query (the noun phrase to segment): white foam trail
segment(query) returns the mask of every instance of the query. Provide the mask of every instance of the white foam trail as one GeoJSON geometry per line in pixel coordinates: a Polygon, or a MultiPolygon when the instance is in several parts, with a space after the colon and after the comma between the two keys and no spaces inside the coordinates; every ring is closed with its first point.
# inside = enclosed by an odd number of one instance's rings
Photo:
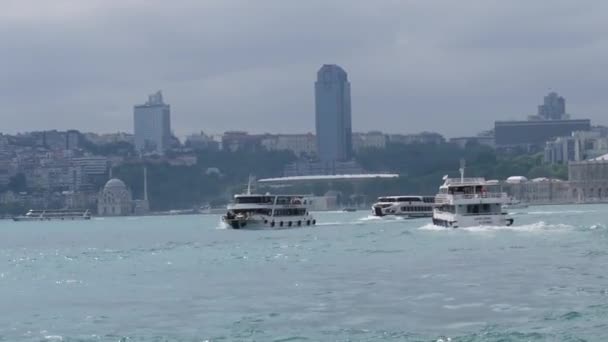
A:
{"type": "Polygon", "coordinates": [[[566,214],[577,214],[594,213],[599,211],[593,210],[565,210],[563,211],[533,211],[527,212],[527,214],[532,215],[547,215],[566,214]]]}
{"type": "Polygon", "coordinates": [[[401,221],[405,220],[405,217],[397,216],[387,216],[381,217],[370,215],[369,216],[362,218],[359,219],[359,221],[375,221],[380,222],[401,221]]]}
{"type": "Polygon", "coordinates": [[[511,231],[531,232],[550,231],[570,229],[574,227],[563,224],[548,224],[543,221],[525,225],[503,226],[481,226],[457,228],[448,228],[437,226],[430,224],[425,225],[418,228],[419,230],[440,231],[456,231],[479,232],[511,231]]]}
{"type": "Polygon", "coordinates": [[[429,223],[425,225],[417,228],[420,230],[439,231],[449,231],[454,229],[450,229],[443,227],[437,226],[431,223],[429,223]]]}
{"type": "Polygon", "coordinates": [[[349,222],[320,222],[322,223],[317,222],[316,226],[330,226],[345,225],[352,224],[349,222]]]}
{"type": "Polygon", "coordinates": [[[369,216],[358,219],[361,221],[375,221],[382,220],[382,218],[381,217],[369,215],[369,216]]]}
{"type": "Polygon", "coordinates": [[[476,302],[472,303],[468,303],[449,305],[444,305],[443,308],[450,310],[468,309],[471,308],[477,308],[485,306],[485,304],[480,302],[476,302]]]}

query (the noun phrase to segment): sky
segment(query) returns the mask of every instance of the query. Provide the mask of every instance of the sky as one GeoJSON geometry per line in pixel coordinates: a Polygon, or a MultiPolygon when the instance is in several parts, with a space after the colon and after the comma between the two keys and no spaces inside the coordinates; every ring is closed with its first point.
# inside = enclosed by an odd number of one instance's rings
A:
{"type": "Polygon", "coordinates": [[[552,89],[567,99],[567,110],[573,118],[590,118],[594,124],[608,124],[606,113],[608,106],[608,26],[605,20],[608,2],[599,0],[461,0],[305,0],[53,0],[0,0],[0,92],[2,132],[9,133],[47,129],[74,129],[97,132],[132,132],[132,106],[146,101],[147,95],[161,89],[172,110],[172,129],[178,137],[196,132],[219,133],[229,130],[244,130],[256,133],[301,133],[314,131],[314,81],[321,64],[338,64],[348,72],[351,84],[353,131],[379,130],[391,133],[439,132],[449,137],[471,135],[493,127],[493,120],[523,119],[535,113],[544,95],[552,89]]]}

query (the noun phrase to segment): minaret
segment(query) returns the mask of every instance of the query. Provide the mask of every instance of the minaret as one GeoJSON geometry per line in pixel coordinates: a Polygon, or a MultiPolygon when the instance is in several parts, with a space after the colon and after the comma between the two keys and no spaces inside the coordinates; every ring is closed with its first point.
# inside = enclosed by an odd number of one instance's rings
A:
{"type": "Polygon", "coordinates": [[[147,166],[144,166],[144,201],[148,202],[148,192],[147,175],[147,166]]]}

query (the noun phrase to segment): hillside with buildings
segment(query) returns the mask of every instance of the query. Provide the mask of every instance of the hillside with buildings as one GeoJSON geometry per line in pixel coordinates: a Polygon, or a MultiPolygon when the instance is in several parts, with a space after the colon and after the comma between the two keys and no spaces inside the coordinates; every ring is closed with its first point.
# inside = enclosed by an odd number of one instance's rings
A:
{"type": "Polygon", "coordinates": [[[362,184],[315,183],[298,185],[281,190],[321,195],[338,192],[346,205],[353,198],[370,202],[377,196],[403,193],[433,195],[444,174],[454,174],[461,158],[467,159],[469,173],[500,181],[515,198],[534,203],[600,202],[608,196],[608,128],[592,125],[588,119],[573,119],[566,111],[566,99],[554,92],[548,93],[534,115],[520,121],[496,121],[493,128],[472,136],[447,139],[435,132],[408,134],[384,133],[379,131],[353,132],[350,85],[347,72],[339,66],[331,64],[320,67],[315,84],[315,131],[295,134],[255,134],[244,131],[231,131],[215,135],[201,132],[189,135],[182,142],[171,133],[171,108],[160,91],[150,95],[145,103],[133,107],[133,133],[104,134],[54,130],[0,135],[0,215],[18,214],[29,208],[86,208],[101,215],[128,215],[223,204],[236,192],[240,191],[250,175],[260,178],[270,177],[375,173],[399,173],[401,177],[395,180],[362,184]],[[114,208],[109,204],[116,200],[122,203],[114,208]]]}

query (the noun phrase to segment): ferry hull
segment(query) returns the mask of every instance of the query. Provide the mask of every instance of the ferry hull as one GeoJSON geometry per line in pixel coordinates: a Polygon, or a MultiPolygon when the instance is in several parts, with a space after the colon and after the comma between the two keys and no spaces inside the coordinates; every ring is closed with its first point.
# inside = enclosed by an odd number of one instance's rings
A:
{"type": "Polygon", "coordinates": [[[269,229],[282,229],[303,227],[307,227],[316,225],[316,220],[311,216],[300,216],[278,217],[268,217],[242,218],[228,218],[224,215],[221,220],[226,226],[227,228],[234,229],[246,229],[250,230],[269,229]]]}
{"type": "Polygon", "coordinates": [[[511,226],[513,223],[513,219],[504,214],[496,215],[477,215],[473,216],[457,215],[446,214],[444,213],[441,213],[433,215],[433,224],[437,226],[451,228],[459,228],[481,226],[494,226],[498,227],[511,226]]]}
{"type": "Polygon", "coordinates": [[[89,217],[28,217],[22,216],[20,217],[12,217],[13,221],[17,222],[24,221],[76,221],[89,220],[91,219],[90,215],[89,217]]]}
{"type": "Polygon", "coordinates": [[[408,219],[425,218],[432,217],[432,212],[427,212],[410,213],[402,212],[390,212],[390,213],[383,210],[382,208],[378,207],[373,207],[372,210],[372,215],[378,217],[399,217],[408,219]]]}

